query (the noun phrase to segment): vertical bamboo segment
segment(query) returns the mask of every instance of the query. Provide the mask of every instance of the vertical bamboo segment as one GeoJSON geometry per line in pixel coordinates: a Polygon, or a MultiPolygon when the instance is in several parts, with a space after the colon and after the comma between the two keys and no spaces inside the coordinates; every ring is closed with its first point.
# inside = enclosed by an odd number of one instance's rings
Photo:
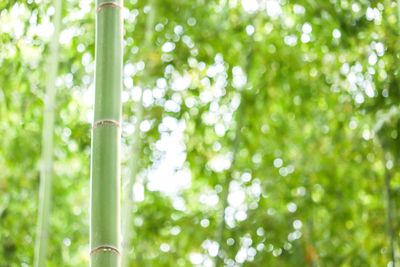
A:
{"type": "MultiPolygon", "coordinates": [[[[131,219],[133,205],[131,196],[132,194],[132,189],[139,171],[139,161],[141,144],[140,135],[140,123],[142,122],[144,114],[143,105],[143,92],[142,94],[139,103],[137,104],[135,130],[133,138],[132,153],[130,164],[130,175],[127,179],[126,184],[123,189],[123,212],[122,217],[123,250],[122,263],[122,267],[128,267],[131,255],[130,250],[130,245],[132,240],[131,219]]],[[[140,50],[143,51],[143,55],[146,56],[149,51],[151,51],[155,17],[155,7],[154,0],[148,0],[148,6],[150,8],[146,18],[146,24],[143,45],[140,50]]],[[[143,74],[142,80],[148,81],[148,70],[143,74]]]]}
{"type": "Polygon", "coordinates": [[[42,267],[46,266],[46,258],[48,242],[48,238],[50,211],[52,175],[53,157],[53,142],[54,120],[54,110],[56,90],[55,83],[58,72],[59,50],[59,42],[61,18],[61,0],[54,0],[54,5],[55,11],[53,19],[54,30],[50,45],[50,53],[47,65],[47,73],[46,90],[44,98],[44,107],[42,135],[41,165],[40,172],[39,212],[38,224],[35,244],[34,267],[42,267]]]}
{"type": "Polygon", "coordinates": [[[217,232],[216,241],[218,242],[219,246],[220,255],[217,255],[214,261],[214,266],[217,267],[224,266],[224,261],[222,253],[225,247],[225,231],[226,225],[225,220],[226,210],[228,206],[229,187],[232,180],[232,172],[235,165],[240,144],[241,140],[241,130],[243,126],[244,115],[245,109],[244,104],[245,106],[243,94],[241,100],[240,106],[238,107],[237,114],[237,124],[235,132],[235,135],[233,143],[233,147],[232,151],[233,153],[233,157],[231,165],[231,169],[227,173],[223,182],[222,187],[221,197],[222,203],[222,207],[218,225],[217,232]]]}
{"type": "MultiPolygon", "coordinates": [[[[396,234],[395,233],[393,225],[394,219],[395,217],[393,213],[394,213],[392,197],[391,178],[392,180],[391,174],[389,169],[385,166],[384,180],[385,188],[386,200],[387,226],[387,230],[389,242],[389,253],[390,259],[392,263],[391,267],[396,267],[396,258],[395,243],[396,245],[395,238],[396,234]]],[[[385,163],[387,162],[386,157],[384,161],[385,163]]]]}
{"type": "Polygon", "coordinates": [[[92,137],[91,170],[91,224],[90,231],[91,253],[91,267],[120,267],[120,147],[121,96],[122,80],[122,7],[122,0],[97,0],[96,17],[96,45],[95,58],[96,62],[95,79],[95,101],[92,137]]]}
{"type": "MultiPolygon", "coordinates": [[[[235,167],[237,159],[237,155],[240,148],[241,142],[241,130],[244,125],[246,107],[245,98],[245,93],[242,91],[239,106],[236,112],[237,119],[237,123],[233,143],[233,150],[232,148],[233,155],[232,162],[230,168],[227,172],[222,185],[222,190],[220,199],[222,200],[222,207],[217,230],[216,240],[219,245],[219,251],[218,255],[214,258],[214,266],[217,267],[224,266],[224,254],[223,256],[225,245],[225,230],[226,226],[225,219],[225,212],[228,205],[229,188],[232,180],[232,173],[235,167]]],[[[251,40],[248,47],[248,52],[246,57],[244,61],[245,65],[245,72],[248,76],[251,69],[253,57],[254,57],[253,40],[251,40]]],[[[247,80],[250,80],[249,76],[247,80]]]]}
{"type": "Polygon", "coordinates": [[[400,0],[397,0],[397,14],[398,26],[400,30],[400,0]]]}
{"type": "Polygon", "coordinates": [[[122,206],[123,210],[122,216],[122,233],[123,244],[122,253],[123,251],[122,260],[122,267],[129,267],[129,261],[131,256],[130,247],[132,239],[131,222],[131,215],[133,206],[132,199],[132,190],[137,176],[139,172],[139,151],[141,147],[140,134],[140,124],[143,119],[143,112],[142,97],[137,109],[136,114],[137,120],[135,124],[135,130],[133,138],[132,152],[131,156],[130,165],[130,176],[126,178],[128,180],[126,184],[123,189],[123,202],[122,206]]]}

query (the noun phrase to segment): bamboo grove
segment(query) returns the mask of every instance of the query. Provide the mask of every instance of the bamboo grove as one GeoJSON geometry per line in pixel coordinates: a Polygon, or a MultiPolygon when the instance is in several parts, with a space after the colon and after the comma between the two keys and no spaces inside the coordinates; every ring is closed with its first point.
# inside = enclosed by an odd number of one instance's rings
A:
{"type": "Polygon", "coordinates": [[[118,0],[76,1],[44,0],[20,1],[0,1],[0,211],[0,267],[23,266],[124,266],[399,266],[400,148],[399,141],[400,2],[386,0],[339,1],[285,0],[145,0],[118,0]]]}

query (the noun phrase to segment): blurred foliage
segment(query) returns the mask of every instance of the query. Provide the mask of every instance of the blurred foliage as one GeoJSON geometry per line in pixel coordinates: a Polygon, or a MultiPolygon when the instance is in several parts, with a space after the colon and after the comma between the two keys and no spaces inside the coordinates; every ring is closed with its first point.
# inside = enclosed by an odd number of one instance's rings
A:
{"type": "MultiPolygon", "coordinates": [[[[212,1],[154,0],[151,8],[147,1],[125,1],[125,38],[123,112],[123,180],[128,177],[136,107],[143,102],[144,116],[140,124],[140,174],[135,178],[132,253],[132,266],[212,266],[218,251],[227,266],[390,266],[390,238],[395,239],[394,250],[399,255],[400,158],[399,69],[400,25],[395,0],[328,0],[248,0],[212,1]],[[151,49],[142,46],[148,12],[156,12],[151,49]],[[388,212],[384,173],[389,176],[393,218],[391,238],[388,229],[388,212]],[[223,216],[226,221],[222,231],[220,226],[223,216]],[[228,187],[227,201],[222,200],[228,187]],[[221,234],[223,243],[216,243],[221,234]]],[[[0,2],[0,169],[0,267],[30,266],[32,262],[38,202],[40,146],[44,84],[53,10],[49,0],[0,2]]],[[[56,112],[54,178],[48,266],[87,266],[89,258],[88,234],[90,125],[92,113],[94,58],[94,1],[64,1],[56,112]]]]}

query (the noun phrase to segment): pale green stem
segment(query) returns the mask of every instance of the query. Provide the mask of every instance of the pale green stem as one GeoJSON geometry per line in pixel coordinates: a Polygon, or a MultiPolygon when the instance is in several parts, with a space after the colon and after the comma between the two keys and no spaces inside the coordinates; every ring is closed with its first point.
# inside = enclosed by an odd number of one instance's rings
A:
{"type": "Polygon", "coordinates": [[[122,0],[113,1],[97,0],[96,11],[96,16],[95,79],[95,100],[92,136],[91,169],[91,191],[90,252],[90,263],[92,267],[119,267],[121,262],[120,235],[120,151],[121,133],[120,129],[121,117],[122,62],[123,58],[122,39],[123,41],[122,0]]]}
{"type": "MultiPolygon", "coordinates": [[[[229,187],[232,180],[232,171],[234,170],[237,158],[237,154],[240,148],[241,130],[243,126],[244,122],[245,103],[244,102],[244,92],[241,95],[241,101],[237,111],[237,122],[235,134],[233,144],[233,157],[230,169],[226,174],[222,187],[221,197],[220,198],[222,201],[222,209],[221,214],[219,220],[219,226],[217,232],[216,240],[219,245],[219,255],[216,256],[214,260],[214,266],[218,267],[224,265],[223,253],[225,245],[225,230],[226,226],[225,219],[225,212],[228,205],[229,187]]],[[[253,41],[252,38],[248,47],[248,53],[246,53],[245,64],[245,71],[248,76],[248,82],[250,79],[249,74],[252,64],[254,54],[253,47],[253,41]]]]}
{"type": "Polygon", "coordinates": [[[130,163],[130,176],[126,179],[128,180],[126,184],[123,189],[123,219],[122,223],[123,235],[123,251],[122,266],[126,267],[129,266],[129,261],[131,257],[131,253],[130,248],[132,236],[131,225],[131,215],[133,206],[132,199],[132,192],[133,186],[136,180],[136,177],[139,171],[139,158],[141,145],[140,142],[140,124],[143,119],[143,110],[142,101],[138,102],[135,129],[133,140],[132,151],[130,163]]]}
{"type": "MultiPolygon", "coordinates": [[[[233,157],[231,165],[231,169],[226,174],[224,182],[222,186],[222,190],[220,199],[222,199],[222,209],[219,220],[219,225],[217,233],[217,241],[219,245],[219,251],[223,252],[224,248],[225,240],[224,234],[226,225],[225,220],[225,212],[228,205],[228,200],[229,190],[230,184],[232,180],[232,171],[236,162],[237,154],[239,149],[240,143],[240,133],[243,126],[243,120],[244,106],[243,99],[241,99],[241,102],[237,112],[238,120],[236,128],[234,140],[233,145],[233,157]]],[[[215,259],[215,263],[214,265],[218,267],[223,265],[223,255],[217,255],[215,259]]]]}
{"type": "Polygon", "coordinates": [[[39,215],[35,245],[34,266],[37,267],[45,267],[48,243],[48,239],[51,202],[51,188],[52,180],[53,158],[53,143],[54,121],[54,111],[56,91],[55,84],[58,72],[59,58],[59,42],[61,19],[61,0],[54,0],[55,13],[53,19],[54,30],[50,45],[50,53],[46,67],[47,78],[46,85],[46,90],[44,98],[44,105],[42,137],[41,163],[40,172],[39,215]]]}
{"type": "Polygon", "coordinates": [[[400,29],[400,0],[397,0],[397,11],[398,15],[397,13],[398,16],[397,16],[399,31],[400,29]]]}
{"type": "MultiPolygon", "coordinates": [[[[125,267],[129,266],[129,262],[131,258],[131,250],[130,246],[132,243],[132,224],[131,226],[133,205],[132,198],[132,190],[137,176],[139,172],[139,164],[141,144],[140,137],[140,123],[142,122],[144,114],[142,101],[143,97],[143,91],[140,100],[137,105],[135,129],[133,139],[132,151],[130,163],[130,176],[128,177],[123,189],[123,221],[122,225],[123,233],[123,251],[122,266],[125,267]]],[[[149,0],[148,7],[150,8],[146,19],[145,34],[142,49],[145,55],[152,49],[152,41],[155,16],[155,7],[154,0],[149,0]]],[[[144,74],[143,80],[148,80],[148,75],[144,74]]]]}
{"type": "MultiPolygon", "coordinates": [[[[386,198],[387,220],[387,227],[389,242],[389,249],[390,259],[392,263],[392,267],[396,266],[395,240],[395,233],[393,225],[394,219],[394,212],[392,199],[391,178],[391,174],[389,169],[385,166],[385,174],[384,173],[385,179],[385,192],[386,198]]],[[[384,163],[386,166],[387,161],[385,157],[384,163]]]]}

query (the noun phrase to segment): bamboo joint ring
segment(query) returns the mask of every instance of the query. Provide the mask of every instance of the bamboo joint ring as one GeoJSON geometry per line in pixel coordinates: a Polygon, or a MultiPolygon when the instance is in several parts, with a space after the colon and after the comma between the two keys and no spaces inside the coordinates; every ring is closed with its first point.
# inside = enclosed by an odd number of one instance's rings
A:
{"type": "Polygon", "coordinates": [[[102,10],[106,8],[118,8],[122,9],[122,5],[119,4],[115,2],[104,2],[102,3],[97,7],[96,12],[98,13],[102,10]]]}
{"type": "Polygon", "coordinates": [[[109,125],[114,126],[119,128],[120,127],[120,123],[118,121],[110,119],[102,119],[104,120],[99,120],[95,122],[94,121],[93,128],[93,129],[97,128],[97,127],[109,125]]]}
{"type": "Polygon", "coordinates": [[[117,254],[117,255],[121,255],[120,250],[119,252],[118,248],[108,245],[103,245],[96,247],[91,250],[90,255],[92,255],[98,252],[113,252],[117,254]]]}

